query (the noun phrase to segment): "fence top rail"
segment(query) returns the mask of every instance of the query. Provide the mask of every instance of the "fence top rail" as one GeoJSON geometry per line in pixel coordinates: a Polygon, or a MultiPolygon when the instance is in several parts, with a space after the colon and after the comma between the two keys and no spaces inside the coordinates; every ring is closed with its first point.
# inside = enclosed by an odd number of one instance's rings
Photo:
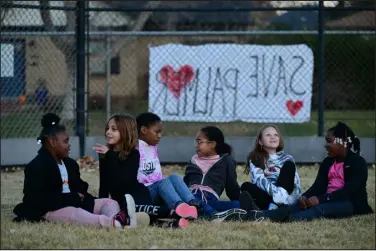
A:
{"type": "MultiPolygon", "coordinates": [[[[92,31],[86,32],[86,35],[99,36],[198,36],[202,35],[209,36],[223,36],[246,35],[317,35],[319,32],[314,30],[310,31],[287,31],[275,30],[277,31],[259,30],[255,31],[249,30],[251,31],[92,31]]],[[[74,36],[76,32],[72,31],[56,31],[52,32],[46,31],[11,31],[5,32],[1,32],[2,37],[11,36],[74,36]]],[[[376,32],[371,30],[370,31],[356,30],[328,30],[323,32],[326,35],[376,35],[376,32]]]]}
{"type": "MultiPolygon", "coordinates": [[[[153,8],[143,7],[111,7],[103,8],[93,7],[85,8],[85,10],[90,11],[97,11],[120,12],[181,12],[212,12],[253,11],[316,11],[320,10],[320,6],[314,6],[310,6],[294,7],[260,7],[256,6],[244,7],[246,6],[238,7],[234,6],[228,7],[206,8],[192,8],[182,7],[178,8],[162,7],[153,8]]],[[[77,9],[76,7],[58,6],[51,6],[47,4],[34,5],[26,4],[16,4],[3,2],[0,3],[0,7],[5,8],[33,9],[65,10],[69,10],[73,11],[77,9]]],[[[375,8],[369,7],[325,7],[321,10],[326,11],[375,11],[375,8]]]]}

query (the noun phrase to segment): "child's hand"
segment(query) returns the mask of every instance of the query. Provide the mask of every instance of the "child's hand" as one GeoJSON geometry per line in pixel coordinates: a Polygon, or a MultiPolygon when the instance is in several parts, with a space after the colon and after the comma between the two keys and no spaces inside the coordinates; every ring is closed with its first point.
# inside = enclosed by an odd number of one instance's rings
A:
{"type": "Polygon", "coordinates": [[[97,153],[102,154],[107,154],[105,153],[109,150],[107,146],[100,144],[97,143],[96,146],[93,147],[93,148],[97,153]]]}
{"type": "Polygon", "coordinates": [[[309,198],[308,201],[307,206],[310,207],[316,206],[319,205],[319,201],[317,197],[315,196],[313,196],[309,198]]]}
{"type": "Polygon", "coordinates": [[[302,209],[306,209],[307,207],[308,200],[305,196],[301,196],[298,200],[300,208],[302,209]]]}

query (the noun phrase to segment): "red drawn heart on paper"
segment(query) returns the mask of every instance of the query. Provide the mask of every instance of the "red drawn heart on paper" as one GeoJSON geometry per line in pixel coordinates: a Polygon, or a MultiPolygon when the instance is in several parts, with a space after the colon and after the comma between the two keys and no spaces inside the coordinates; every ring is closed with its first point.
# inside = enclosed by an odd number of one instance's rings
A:
{"type": "Polygon", "coordinates": [[[286,104],[286,106],[291,115],[294,116],[300,111],[304,104],[303,102],[299,100],[295,102],[291,101],[293,100],[288,100],[286,104]]]}
{"type": "Polygon", "coordinates": [[[194,72],[193,68],[189,65],[185,65],[181,67],[178,71],[175,71],[172,66],[168,65],[165,66],[164,65],[160,71],[160,74],[161,80],[171,92],[177,100],[180,96],[185,87],[186,86],[191,83],[191,82],[194,78],[194,72]]]}

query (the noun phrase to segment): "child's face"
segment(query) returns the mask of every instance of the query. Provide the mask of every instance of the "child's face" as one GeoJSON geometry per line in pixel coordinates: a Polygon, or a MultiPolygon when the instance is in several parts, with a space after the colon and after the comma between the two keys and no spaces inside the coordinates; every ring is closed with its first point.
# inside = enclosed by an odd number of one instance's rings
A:
{"type": "Polygon", "coordinates": [[[141,129],[141,135],[140,139],[146,142],[146,143],[150,145],[155,146],[159,143],[162,136],[162,122],[160,121],[158,121],[148,127],[143,126],[141,129]]]}
{"type": "Polygon", "coordinates": [[[194,144],[195,143],[196,154],[197,153],[199,157],[207,156],[211,156],[216,154],[215,150],[216,144],[217,143],[213,141],[209,141],[205,134],[201,132],[199,132],[196,137],[194,144]]]}
{"type": "Polygon", "coordinates": [[[120,136],[121,138],[120,132],[118,129],[114,118],[108,122],[108,124],[106,130],[106,136],[107,144],[112,146],[116,146],[120,141],[120,136]]]}
{"type": "Polygon", "coordinates": [[[261,139],[259,140],[259,144],[264,148],[268,149],[272,149],[276,150],[278,147],[280,143],[280,136],[274,127],[268,127],[262,132],[261,139]]]}
{"type": "Polygon", "coordinates": [[[333,157],[333,158],[337,157],[341,157],[345,155],[346,150],[343,144],[341,144],[338,142],[336,142],[336,139],[332,132],[328,132],[325,138],[326,143],[325,144],[325,148],[329,157],[333,157]]]}
{"type": "Polygon", "coordinates": [[[58,133],[54,136],[52,136],[49,138],[49,142],[52,147],[52,148],[55,153],[56,157],[63,159],[69,156],[70,148],[69,140],[69,136],[68,132],[64,131],[58,133]]]}

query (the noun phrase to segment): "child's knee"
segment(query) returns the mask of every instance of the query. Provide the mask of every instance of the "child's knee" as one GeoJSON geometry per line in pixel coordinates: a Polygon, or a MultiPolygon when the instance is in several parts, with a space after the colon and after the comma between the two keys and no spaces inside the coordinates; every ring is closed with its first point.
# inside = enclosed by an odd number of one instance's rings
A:
{"type": "Polygon", "coordinates": [[[181,181],[182,179],[179,175],[175,174],[172,174],[167,178],[173,181],[181,181]]]}
{"type": "Polygon", "coordinates": [[[283,168],[283,169],[287,171],[288,170],[292,172],[295,172],[296,171],[296,167],[295,163],[291,161],[288,161],[284,163],[283,168]]]}
{"type": "Polygon", "coordinates": [[[252,185],[254,185],[249,182],[244,182],[241,186],[241,191],[247,191],[252,189],[252,185]]]}

